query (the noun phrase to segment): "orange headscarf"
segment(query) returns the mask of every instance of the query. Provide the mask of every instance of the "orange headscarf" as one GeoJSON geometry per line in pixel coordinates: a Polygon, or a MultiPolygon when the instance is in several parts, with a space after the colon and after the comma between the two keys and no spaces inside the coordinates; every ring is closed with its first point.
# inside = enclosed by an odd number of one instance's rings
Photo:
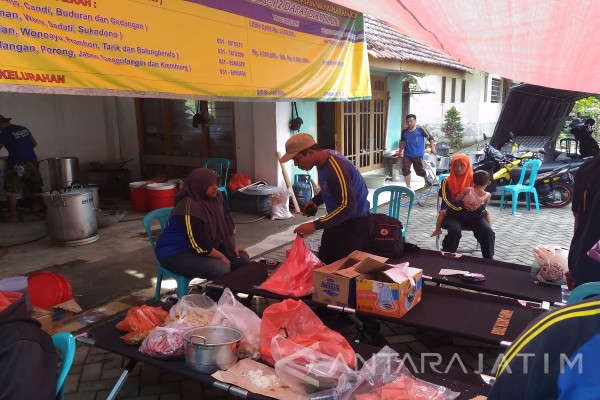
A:
{"type": "Polygon", "coordinates": [[[465,154],[456,154],[452,159],[450,165],[450,175],[446,178],[447,184],[453,200],[466,188],[472,186],[473,178],[473,171],[471,166],[469,157],[465,154]],[[466,171],[463,175],[457,176],[454,172],[453,166],[455,162],[460,160],[467,166],[466,171]]]}

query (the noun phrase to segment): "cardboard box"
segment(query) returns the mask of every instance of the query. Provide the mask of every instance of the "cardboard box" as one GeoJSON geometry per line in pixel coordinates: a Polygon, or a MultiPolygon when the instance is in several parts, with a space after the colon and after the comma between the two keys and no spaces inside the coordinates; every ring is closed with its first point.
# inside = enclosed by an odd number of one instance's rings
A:
{"type": "Polygon", "coordinates": [[[46,309],[40,308],[33,306],[31,312],[31,317],[37,320],[42,324],[41,329],[50,335],[53,335],[55,332],[53,326],[52,315],[52,311],[46,309]]]}
{"type": "Polygon", "coordinates": [[[353,269],[362,275],[356,281],[356,297],[357,309],[361,311],[396,318],[401,317],[420,302],[422,294],[422,269],[408,267],[405,269],[394,267],[374,259],[366,258],[353,269]],[[414,285],[408,280],[407,275],[413,277],[414,285]]]}
{"type": "Polygon", "coordinates": [[[348,256],[313,271],[313,292],[312,299],[319,302],[338,306],[356,308],[356,278],[361,274],[354,271],[354,267],[358,265],[363,259],[370,258],[384,263],[389,259],[364,252],[356,250],[348,256]]]}
{"type": "Polygon", "coordinates": [[[51,335],[59,331],[61,327],[71,320],[74,315],[82,311],[81,307],[77,304],[75,300],[72,299],[56,305],[48,309],[45,309],[37,307],[32,307],[31,316],[37,320],[42,324],[42,329],[51,335]]]}

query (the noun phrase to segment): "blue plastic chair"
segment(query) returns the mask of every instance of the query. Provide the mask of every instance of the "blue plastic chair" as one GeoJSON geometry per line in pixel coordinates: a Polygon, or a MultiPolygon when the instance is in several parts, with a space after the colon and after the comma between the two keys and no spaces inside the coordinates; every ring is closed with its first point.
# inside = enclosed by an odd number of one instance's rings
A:
{"type": "MultiPolygon", "coordinates": [[[[156,288],[155,300],[159,301],[161,290],[161,285],[163,277],[171,277],[177,282],[177,297],[181,298],[189,293],[189,285],[191,278],[174,273],[164,267],[155,256],[157,262],[158,270],[156,288]]],[[[153,251],[155,250],[155,243],[151,228],[153,220],[158,220],[160,225],[161,231],[164,230],[167,225],[173,207],[167,207],[154,210],[145,215],[143,219],[143,224],[151,244],[153,251]]]]}
{"type": "Polygon", "coordinates": [[[571,293],[566,303],[569,304],[583,300],[589,297],[600,295],[600,282],[588,282],[575,287],[571,293]]]}
{"type": "Polygon", "coordinates": [[[71,333],[67,332],[60,332],[52,335],[52,340],[55,347],[60,353],[60,360],[61,366],[57,381],[56,393],[57,397],[60,393],[60,398],[64,399],[64,393],[63,389],[65,381],[73,362],[75,356],[76,344],[75,339],[71,333]]]}
{"type": "Polygon", "coordinates": [[[226,189],[228,174],[230,163],[229,159],[223,158],[212,158],[206,160],[203,164],[203,168],[210,169],[219,175],[219,191],[223,192],[227,203],[229,205],[227,189],[226,189]]]}
{"type": "Polygon", "coordinates": [[[415,194],[411,189],[401,186],[396,186],[390,185],[376,189],[373,195],[373,203],[372,212],[377,214],[378,204],[378,199],[380,194],[386,192],[390,194],[389,208],[386,214],[396,219],[400,220],[400,211],[403,206],[407,206],[406,221],[402,223],[403,227],[402,232],[403,241],[406,242],[406,234],[409,223],[409,219],[415,196],[415,194]],[[402,196],[404,195],[408,196],[408,202],[402,205],[402,196]]]}
{"type": "Polygon", "coordinates": [[[531,210],[531,202],[530,195],[533,194],[535,200],[536,212],[539,213],[539,202],[537,192],[534,186],[538,170],[543,161],[535,159],[533,160],[529,160],[523,165],[519,181],[516,185],[510,185],[504,186],[500,204],[500,209],[504,209],[505,203],[505,194],[507,191],[511,193],[512,209],[512,215],[515,215],[518,201],[518,195],[525,192],[526,198],[526,205],[528,210],[531,210]],[[530,171],[527,184],[524,183],[527,171],[531,165],[531,171],[530,171]]]}

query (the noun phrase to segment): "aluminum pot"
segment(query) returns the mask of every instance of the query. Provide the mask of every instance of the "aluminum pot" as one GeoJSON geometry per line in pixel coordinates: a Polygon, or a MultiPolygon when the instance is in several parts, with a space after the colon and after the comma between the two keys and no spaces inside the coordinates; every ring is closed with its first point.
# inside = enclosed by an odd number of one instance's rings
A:
{"type": "Polygon", "coordinates": [[[199,372],[207,374],[211,374],[219,370],[226,370],[233,366],[238,360],[240,342],[243,337],[243,333],[237,329],[231,327],[221,326],[205,326],[187,330],[183,336],[185,340],[185,362],[186,366],[199,372]]]}
{"type": "Polygon", "coordinates": [[[42,160],[39,162],[47,161],[49,169],[50,183],[50,190],[60,190],[69,187],[78,180],[79,170],[79,163],[77,157],[56,157],[42,160]]]}
{"type": "Polygon", "coordinates": [[[92,190],[86,189],[72,189],[71,191],[63,193],[57,191],[47,192],[42,195],[44,200],[47,212],[47,222],[52,243],[61,246],[76,246],[91,243],[95,241],[99,238],[92,190]]]}

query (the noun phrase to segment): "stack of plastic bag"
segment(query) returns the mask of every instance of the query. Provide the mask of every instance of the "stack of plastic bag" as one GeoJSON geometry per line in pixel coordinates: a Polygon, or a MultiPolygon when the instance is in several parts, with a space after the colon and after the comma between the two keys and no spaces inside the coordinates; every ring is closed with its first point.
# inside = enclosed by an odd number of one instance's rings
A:
{"type": "Polygon", "coordinates": [[[139,349],[140,353],[161,359],[182,359],[184,356],[185,342],[183,335],[187,330],[201,326],[210,324],[215,314],[216,304],[207,296],[200,294],[193,294],[191,295],[183,296],[170,310],[164,327],[158,327],[149,333],[142,343],[139,349]]]}

